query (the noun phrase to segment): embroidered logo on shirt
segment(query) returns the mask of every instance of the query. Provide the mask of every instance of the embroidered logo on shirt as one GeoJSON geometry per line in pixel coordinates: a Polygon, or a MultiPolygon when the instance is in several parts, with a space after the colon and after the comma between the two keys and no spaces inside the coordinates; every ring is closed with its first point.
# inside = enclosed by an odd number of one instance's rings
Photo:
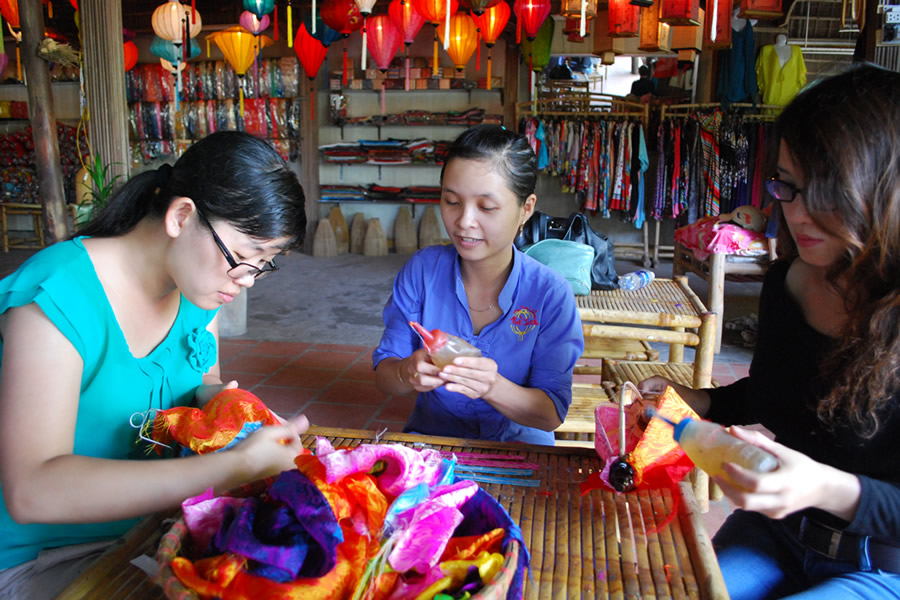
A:
{"type": "Polygon", "coordinates": [[[538,324],[534,310],[526,306],[522,306],[516,309],[510,319],[512,331],[518,336],[519,341],[523,340],[525,335],[535,328],[538,324]]]}

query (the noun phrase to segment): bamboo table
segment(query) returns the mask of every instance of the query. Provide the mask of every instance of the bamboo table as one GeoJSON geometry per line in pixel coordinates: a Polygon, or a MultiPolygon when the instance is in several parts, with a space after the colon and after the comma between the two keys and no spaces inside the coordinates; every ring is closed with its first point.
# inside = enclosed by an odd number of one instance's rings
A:
{"type": "MultiPolygon", "coordinates": [[[[666,490],[618,495],[608,490],[594,490],[582,497],[579,483],[602,466],[595,452],[579,448],[562,448],[390,433],[381,437],[381,441],[448,451],[506,455],[540,465],[530,477],[516,476],[529,483],[479,483],[484,489],[501,502],[522,529],[524,539],[531,556],[531,568],[525,584],[525,599],[627,598],[719,599],[728,597],[709,538],[705,530],[698,507],[687,483],[680,484],[674,494],[666,490]],[[678,515],[667,523],[663,519],[675,511],[678,515]]],[[[101,598],[115,600],[163,600],[164,592],[146,573],[129,562],[140,555],[154,556],[159,539],[167,529],[171,513],[148,516],[101,556],[93,566],[57,597],[62,600],[101,598]]],[[[303,438],[304,445],[313,448],[316,434],[328,438],[336,446],[353,446],[374,441],[374,432],[314,427],[303,438]]]]}
{"type": "Polygon", "coordinates": [[[716,315],[708,311],[699,298],[688,286],[686,277],[680,276],[673,279],[655,279],[649,285],[637,290],[592,291],[590,295],[575,297],[582,321],[585,337],[600,337],[661,342],[669,344],[669,363],[683,363],[685,345],[696,346],[692,387],[701,388],[710,386],[715,343],[716,315]],[[698,332],[687,331],[694,329],[698,332]]]}

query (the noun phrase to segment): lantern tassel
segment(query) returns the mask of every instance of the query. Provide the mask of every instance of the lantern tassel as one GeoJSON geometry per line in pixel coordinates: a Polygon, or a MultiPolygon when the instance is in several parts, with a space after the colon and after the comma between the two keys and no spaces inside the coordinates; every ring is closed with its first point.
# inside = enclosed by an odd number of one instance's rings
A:
{"type": "Polygon", "coordinates": [[[445,28],[445,32],[443,48],[446,50],[449,48],[450,38],[450,34],[451,0],[447,0],[446,3],[445,28]]]}
{"type": "Polygon", "coordinates": [[[478,41],[477,43],[476,62],[476,71],[480,71],[481,67],[480,68],[481,62],[481,38],[480,29],[476,29],[478,41]]]}
{"type": "Polygon", "coordinates": [[[386,115],[385,96],[385,88],[382,84],[381,93],[381,111],[382,115],[386,115]]]}
{"type": "Polygon", "coordinates": [[[710,29],[710,33],[711,41],[715,43],[717,36],[717,28],[718,6],[718,0],[714,0],[713,6],[712,19],[710,29]]]}
{"type": "Polygon", "coordinates": [[[292,19],[292,8],[290,0],[289,0],[287,7],[287,41],[288,47],[293,47],[293,42],[292,19]]]}
{"type": "Polygon", "coordinates": [[[491,82],[492,78],[492,51],[491,47],[488,47],[487,70],[487,90],[491,90],[492,88],[491,82]]]}
{"type": "Polygon", "coordinates": [[[1,15],[0,17],[0,53],[5,53],[5,46],[3,32],[2,33],[3,19],[1,15]]]}
{"type": "Polygon", "coordinates": [[[208,60],[210,57],[210,42],[209,38],[206,39],[207,56],[208,60]]]}
{"type": "Polygon", "coordinates": [[[587,0],[581,0],[580,28],[579,36],[583,39],[586,35],[586,6],[587,0]]]}
{"type": "Polygon", "coordinates": [[[347,75],[347,40],[345,36],[344,40],[343,57],[342,87],[346,87],[348,78],[347,75]]]}
{"type": "Polygon", "coordinates": [[[364,75],[367,67],[367,28],[365,24],[365,18],[364,23],[362,30],[362,48],[361,67],[364,75]]]}
{"type": "Polygon", "coordinates": [[[16,45],[16,49],[17,71],[17,80],[22,81],[20,50],[19,44],[17,41],[16,45]]]}
{"type": "Polygon", "coordinates": [[[241,85],[239,85],[239,107],[241,118],[243,118],[244,114],[244,98],[243,89],[241,85]]]}
{"type": "Polygon", "coordinates": [[[192,18],[191,22],[192,24],[196,24],[196,19],[197,13],[196,8],[196,4],[195,0],[191,0],[191,10],[192,18]]]}
{"type": "Polygon", "coordinates": [[[521,44],[521,16],[519,15],[515,15],[517,16],[516,33],[516,42],[517,44],[521,44]]]}
{"type": "Polygon", "coordinates": [[[314,78],[311,78],[310,95],[310,118],[311,122],[315,123],[315,95],[316,95],[314,78]]]}
{"type": "MultiPolygon", "coordinates": [[[[316,23],[317,22],[316,18],[316,0],[312,0],[311,17],[311,31],[312,35],[315,35],[317,30],[316,23]]],[[[346,81],[345,84],[346,86],[346,81]]]]}
{"type": "Polygon", "coordinates": [[[279,37],[278,16],[277,3],[273,7],[273,36],[275,41],[278,41],[279,37]]]}
{"type": "Polygon", "coordinates": [[[408,53],[408,47],[407,50],[407,55],[405,59],[405,90],[409,92],[410,86],[410,59],[408,53]]]}
{"type": "Polygon", "coordinates": [[[53,19],[53,6],[52,1],[48,3],[48,17],[49,19],[53,19]]]}
{"type": "Polygon", "coordinates": [[[435,27],[435,32],[433,46],[433,76],[439,76],[438,51],[438,43],[437,26],[440,26],[436,24],[435,27]]]}

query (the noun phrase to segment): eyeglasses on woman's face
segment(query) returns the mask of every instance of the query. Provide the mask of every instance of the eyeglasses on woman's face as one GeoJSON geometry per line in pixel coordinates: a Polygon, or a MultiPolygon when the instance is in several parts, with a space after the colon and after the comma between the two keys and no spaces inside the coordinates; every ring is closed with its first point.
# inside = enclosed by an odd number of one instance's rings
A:
{"type": "Polygon", "coordinates": [[[799,188],[794,184],[780,180],[777,175],[766,180],[766,188],[769,194],[778,201],[786,203],[792,202],[798,194],[803,194],[806,188],[799,188]]]}
{"type": "Polygon", "coordinates": [[[243,279],[250,276],[259,279],[274,271],[279,270],[274,261],[265,261],[262,267],[258,267],[250,264],[236,261],[231,253],[224,244],[204,214],[198,210],[198,214],[200,218],[208,228],[217,246],[225,258],[230,267],[226,274],[233,279],[243,279]]]}

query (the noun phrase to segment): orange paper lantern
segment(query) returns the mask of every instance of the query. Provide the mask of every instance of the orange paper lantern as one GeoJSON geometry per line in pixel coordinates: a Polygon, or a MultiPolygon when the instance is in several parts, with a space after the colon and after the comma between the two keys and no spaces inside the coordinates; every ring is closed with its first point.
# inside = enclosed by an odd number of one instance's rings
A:
{"type": "Polygon", "coordinates": [[[447,0],[412,0],[413,8],[435,27],[435,31],[433,49],[433,73],[436,77],[439,73],[438,50],[438,34],[437,29],[441,24],[441,20],[446,21],[443,28],[446,35],[448,18],[458,11],[458,0],[449,0],[449,13],[447,0]]]}
{"type": "Polygon", "coordinates": [[[124,68],[126,72],[131,70],[136,65],[138,58],[138,50],[133,41],[127,41],[123,43],[124,63],[124,68]]]}
{"type": "Polygon", "coordinates": [[[475,17],[476,23],[488,49],[487,74],[487,89],[492,90],[492,48],[495,44],[505,28],[511,14],[511,10],[505,0],[501,0],[501,2],[487,9],[483,14],[475,17]]]}
{"type": "Polygon", "coordinates": [[[445,45],[457,71],[463,71],[465,67],[475,50],[478,44],[477,26],[472,16],[466,13],[458,13],[450,17],[449,45],[445,39],[444,28],[439,28],[438,32],[441,40],[445,45]]]}
{"type": "Polygon", "coordinates": [[[13,29],[18,29],[20,26],[19,17],[18,0],[0,0],[0,13],[13,29]]]}
{"type": "MultiPolygon", "coordinates": [[[[266,35],[255,35],[239,26],[235,26],[214,33],[207,37],[215,42],[237,75],[242,79],[247,70],[253,63],[262,48],[272,45],[274,41],[266,35]]],[[[243,88],[239,85],[240,105],[241,114],[243,115],[243,88]]]]}

